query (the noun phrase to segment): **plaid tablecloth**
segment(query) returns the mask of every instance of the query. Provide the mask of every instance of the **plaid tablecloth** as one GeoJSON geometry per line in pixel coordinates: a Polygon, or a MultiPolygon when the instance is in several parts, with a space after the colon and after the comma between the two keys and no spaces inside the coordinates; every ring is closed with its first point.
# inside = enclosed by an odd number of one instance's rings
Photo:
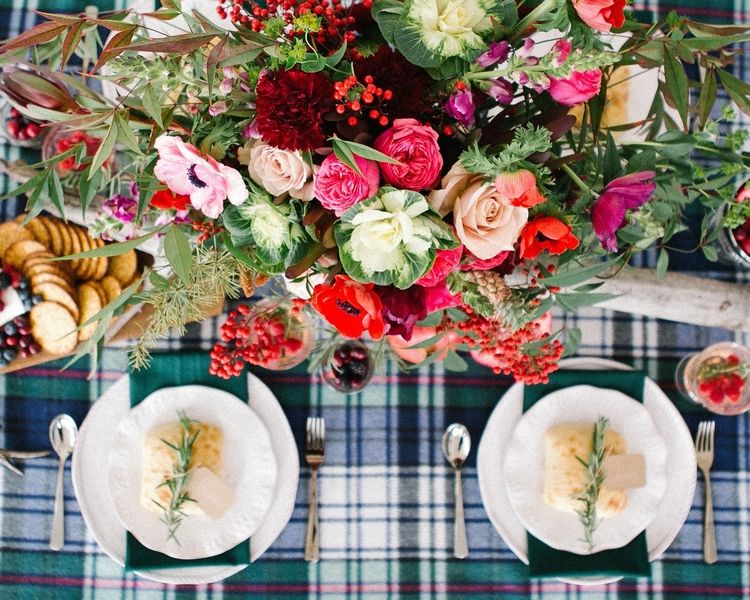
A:
{"type": "MultiPolygon", "coordinates": [[[[23,479],[0,468],[0,599],[91,599],[222,598],[227,597],[355,599],[570,598],[750,598],[750,421],[747,416],[717,419],[717,449],[713,475],[719,563],[709,566],[702,563],[702,481],[685,527],[661,560],[654,563],[652,580],[630,581],[584,589],[560,583],[529,580],[526,568],[510,551],[488,521],[479,496],[474,450],[466,466],[464,484],[470,557],[464,561],[452,560],[452,476],[438,447],[444,426],[456,420],[466,424],[477,444],[492,409],[510,382],[476,365],[464,374],[450,374],[437,364],[406,375],[388,363],[363,393],[349,397],[338,395],[302,369],[279,373],[257,372],[279,398],[300,445],[305,419],[310,413],[325,416],[329,433],[326,464],[321,472],[321,563],[311,565],[302,560],[308,478],[303,467],[295,512],[289,525],[260,561],[221,583],[202,586],[167,586],[130,575],[103,554],[84,525],[73,492],[68,468],[65,485],[67,538],[62,552],[47,549],[54,492],[55,459],[30,461],[23,479]]],[[[88,380],[86,362],[61,373],[57,362],[0,378],[0,446],[18,449],[48,448],[47,427],[52,416],[66,411],[81,423],[93,401],[126,370],[125,352],[108,349],[96,378],[88,380]]],[[[584,331],[580,354],[618,358],[646,371],[676,400],[692,432],[704,414],[677,399],[672,378],[678,357],[722,339],[750,340],[726,331],[670,323],[593,308],[567,319],[584,331]]],[[[750,21],[750,0],[676,0],[660,1],[636,2],[635,8],[661,15],[673,9],[696,19],[730,22],[750,21]]],[[[73,0],[0,1],[0,37],[11,36],[35,23],[33,10],[79,10],[84,4],[73,0]]],[[[186,338],[164,341],[163,348],[208,348],[216,339],[216,319],[190,327],[186,338]]],[[[693,255],[674,266],[713,278],[748,282],[748,275],[708,263],[693,255]]],[[[21,200],[9,200],[0,207],[3,220],[23,209],[21,200]]],[[[0,146],[0,155],[15,159],[17,150],[0,146]]],[[[651,266],[656,257],[646,253],[639,266],[651,266]]],[[[98,2],[99,8],[112,8],[111,2],[98,2]]]]}

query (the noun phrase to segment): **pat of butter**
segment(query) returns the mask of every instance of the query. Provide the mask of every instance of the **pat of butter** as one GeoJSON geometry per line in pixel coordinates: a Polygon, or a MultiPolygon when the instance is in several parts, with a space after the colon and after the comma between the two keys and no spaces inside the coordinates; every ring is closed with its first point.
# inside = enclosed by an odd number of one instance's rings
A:
{"type": "Polygon", "coordinates": [[[191,498],[195,500],[204,513],[215,520],[221,518],[234,502],[235,498],[233,490],[227,486],[225,482],[214,474],[210,469],[203,467],[198,467],[191,472],[186,490],[191,498]]]}
{"type": "Polygon", "coordinates": [[[641,454],[624,454],[622,455],[610,455],[606,457],[602,465],[604,473],[604,485],[609,489],[626,489],[642,487],[646,484],[646,465],[644,456],[641,454]]]}

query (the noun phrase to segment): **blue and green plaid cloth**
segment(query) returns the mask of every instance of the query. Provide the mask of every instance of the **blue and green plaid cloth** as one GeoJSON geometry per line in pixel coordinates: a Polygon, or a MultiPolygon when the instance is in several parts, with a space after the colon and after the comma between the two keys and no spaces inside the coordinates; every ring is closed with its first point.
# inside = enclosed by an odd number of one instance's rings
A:
{"type": "MultiPolygon", "coordinates": [[[[750,598],[750,418],[717,418],[717,453],[712,474],[719,562],[709,566],[702,562],[703,483],[699,480],[694,506],[682,531],[662,559],[653,564],[653,578],[582,589],[555,581],[529,580],[526,569],[494,530],[481,506],[473,451],[465,471],[464,485],[470,557],[463,562],[452,559],[452,475],[438,446],[445,425],[458,420],[466,424],[477,443],[489,415],[510,381],[476,365],[464,374],[451,374],[437,364],[404,375],[389,363],[362,393],[345,398],[299,368],[288,372],[257,371],[281,401],[301,448],[305,418],[312,413],[325,416],[328,432],[326,463],[321,472],[321,563],[311,565],[303,561],[304,528],[307,513],[308,471],[302,468],[296,508],[288,526],[259,562],[221,583],[201,586],[167,586],[128,574],[102,553],[85,527],[66,471],[66,546],[58,553],[47,548],[52,511],[56,461],[52,458],[29,461],[23,479],[0,468],[0,599],[133,599],[255,597],[261,598],[380,599],[546,598],[553,599],[750,598]]],[[[66,411],[80,423],[91,405],[126,369],[126,356],[121,350],[107,350],[98,376],[88,381],[86,362],[60,373],[61,363],[47,364],[0,378],[0,447],[35,449],[48,447],[47,426],[53,416],[66,411]]],[[[748,344],[747,336],[591,308],[568,317],[568,324],[583,329],[582,355],[611,357],[628,362],[654,378],[677,402],[692,432],[706,415],[676,398],[673,376],[677,358],[719,340],[733,339],[748,344]]],[[[662,15],[674,9],[691,18],[730,23],[750,20],[750,0],[672,0],[636,2],[634,8],[662,15]]],[[[74,0],[43,0],[36,2],[0,0],[0,37],[11,37],[36,22],[34,10],[79,11],[85,4],[74,0]]],[[[217,340],[217,319],[189,327],[187,337],[163,342],[161,349],[208,348],[217,340]]],[[[716,279],[748,282],[748,275],[689,256],[679,262],[675,255],[674,268],[716,279]]],[[[23,201],[17,198],[0,205],[0,218],[4,220],[22,211],[23,201]]],[[[0,146],[0,157],[17,158],[17,149],[0,146]]],[[[636,266],[653,266],[656,256],[646,253],[636,266]]],[[[750,75],[741,58],[736,74],[750,75]]],[[[746,117],[740,115],[735,127],[747,127],[746,117]]],[[[7,180],[0,180],[0,194],[9,188],[7,180]]],[[[112,8],[112,3],[98,2],[100,9],[112,8]]]]}

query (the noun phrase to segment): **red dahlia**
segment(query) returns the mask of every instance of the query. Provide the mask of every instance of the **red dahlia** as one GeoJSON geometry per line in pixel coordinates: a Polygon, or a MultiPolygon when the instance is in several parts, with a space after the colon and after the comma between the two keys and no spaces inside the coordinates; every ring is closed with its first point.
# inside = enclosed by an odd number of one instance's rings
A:
{"type": "Polygon", "coordinates": [[[325,140],[322,115],[330,106],[333,90],[331,82],[321,73],[307,73],[297,70],[266,71],[259,81],[256,88],[256,108],[258,129],[264,141],[274,146],[288,150],[312,150],[321,146],[325,140]]]}

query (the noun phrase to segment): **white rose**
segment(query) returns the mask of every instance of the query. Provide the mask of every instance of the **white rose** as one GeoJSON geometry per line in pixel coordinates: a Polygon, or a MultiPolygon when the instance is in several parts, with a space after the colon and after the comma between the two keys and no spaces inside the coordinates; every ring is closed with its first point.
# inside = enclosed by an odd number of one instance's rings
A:
{"type": "Polygon", "coordinates": [[[250,177],[272,195],[277,196],[287,193],[296,198],[311,200],[313,192],[312,182],[308,182],[313,173],[312,169],[299,152],[281,149],[256,140],[250,140],[240,152],[240,161],[247,164],[250,177]]]}

